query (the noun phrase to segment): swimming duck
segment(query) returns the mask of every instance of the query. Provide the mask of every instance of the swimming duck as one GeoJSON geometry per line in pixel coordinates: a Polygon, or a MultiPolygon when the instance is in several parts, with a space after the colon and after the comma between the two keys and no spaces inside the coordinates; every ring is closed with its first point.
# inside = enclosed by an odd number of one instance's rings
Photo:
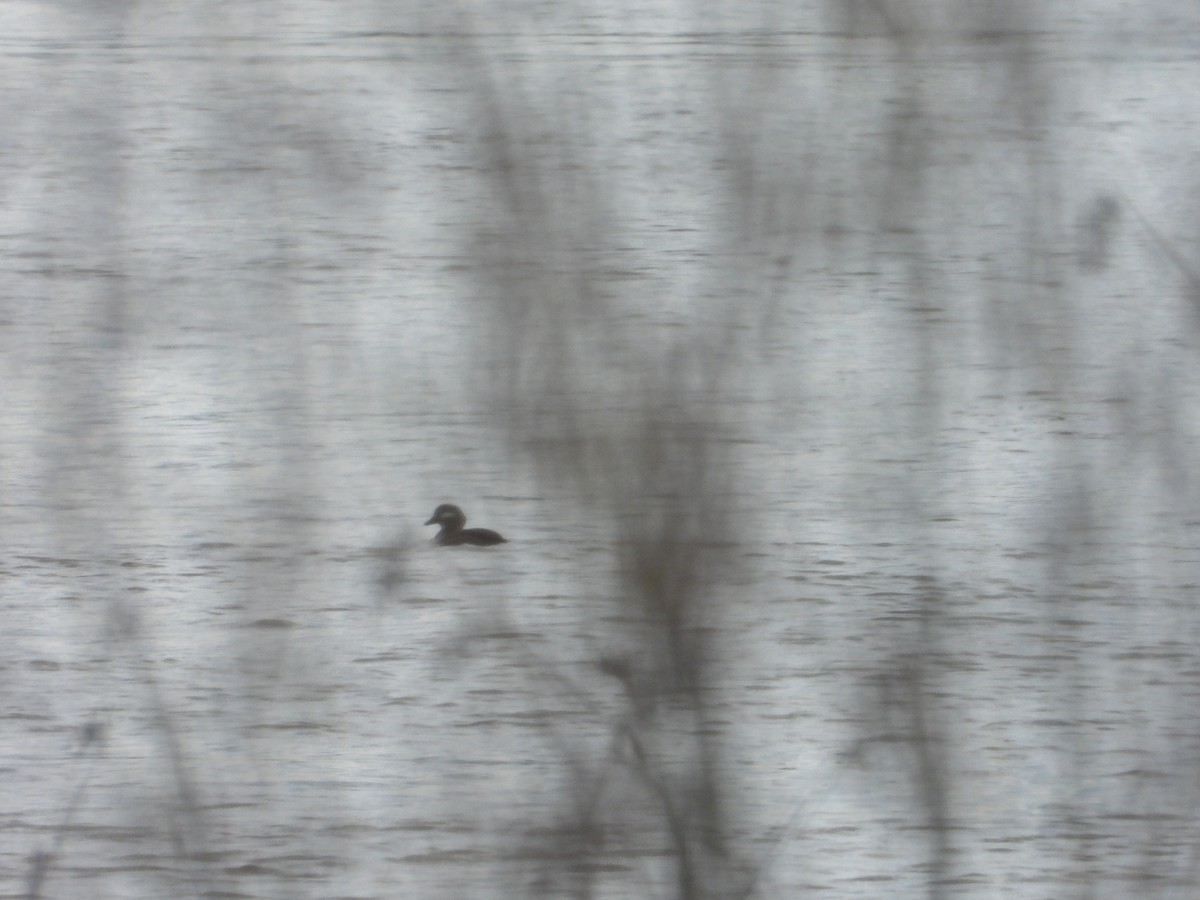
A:
{"type": "Polygon", "coordinates": [[[437,524],[442,527],[433,540],[443,546],[467,545],[488,546],[508,542],[500,534],[489,529],[481,528],[473,528],[467,529],[463,527],[467,520],[465,515],[460,508],[452,504],[440,504],[425,525],[437,524]]]}

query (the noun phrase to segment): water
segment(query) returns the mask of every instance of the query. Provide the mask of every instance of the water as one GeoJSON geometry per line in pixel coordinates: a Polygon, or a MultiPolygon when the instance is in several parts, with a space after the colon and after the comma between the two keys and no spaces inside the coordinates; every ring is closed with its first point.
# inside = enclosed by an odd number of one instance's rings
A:
{"type": "MultiPolygon", "coordinates": [[[[1187,463],[1195,449],[1196,329],[1161,238],[1187,245],[1186,156],[1194,115],[1172,86],[1194,77],[1194,61],[1155,31],[1123,41],[1090,23],[1042,21],[1028,57],[991,42],[945,40],[919,47],[805,29],[752,32],[734,16],[702,34],[678,11],[638,10],[620,31],[561,11],[562,28],[486,28],[474,47],[497,74],[500,111],[540,110],[520,151],[550,174],[546,201],[563,210],[561,242],[544,247],[546,271],[584,258],[603,276],[596,306],[531,318],[510,335],[488,243],[515,226],[477,141],[489,114],[461,37],[435,18],[398,24],[362,5],[338,15],[300,3],[270,14],[76,16],[75,7],[8,9],[4,61],[10,139],[0,157],[5,247],[0,475],[3,480],[3,895],[27,892],[35,852],[55,851],[42,896],[459,897],[534,893],[586,774],[608,773],[616,827],[592,862],[599,897],[665,893],[672,869],[652,795],[616,759],[628,699],[596,663],[636,647],[639,624],[614,573],[620,542],[604,502],[544,476],[536,442],[562,436],[540,368],[564,335],[578,367],[560,390],[612,435],[639,421],[644,387],[688,346],[703,360],[734,359],[711,392],[689,380],[663,417],[700,413],[715,422],[736,546],[709,548],[716,682],[706,702],[734,846],[758,871],[761,896],[926,896],[940,813],[949,850],[936,877],[949,897],[1193,895],[1194,851],[1196,493],[1187,463]],[[512,541],[493,550],[433,548],[419,524],[447,500],[512,541]],[[763,181],[726,190],[742,152],[757,161],[763,181]],[[748,249],[735,239],[743,215],[769,239],[748,249]],[[596,180],[608,207],[571,206],[596,180]],[[563,167],[558,137],[580,150],[584,164],[563,167]]],[[[658,754],[678,765],[696,745],[687,710],[661,709],[658,754]]]]}

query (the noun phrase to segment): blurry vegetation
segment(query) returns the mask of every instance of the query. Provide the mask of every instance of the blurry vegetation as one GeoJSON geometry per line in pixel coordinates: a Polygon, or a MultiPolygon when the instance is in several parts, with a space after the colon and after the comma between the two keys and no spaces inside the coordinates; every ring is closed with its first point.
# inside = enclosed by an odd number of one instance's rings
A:
{"type": "MultiPolygon", "coordinates": [[[[420,35],[386,3],[377,9],[387,48],[440,40],[444,78],[459,89],[487,215],[460,235],[486,323],[472,357],[481,401],[512,455],[551,493],[602,521],[615,549],[612,633],[594,635],[593,684],[579,685],[550,662],[541,691],[585,706],[600,691],[617,696],[601,751],[552,721],[544,729],[562,764],[555,802],[524,834],[522,883],[496,885],[501,896],[610,897],[608,862],[647,856],[646,894],[684,899],[768,897],[773,853],[761,854],[762,836],[739,833],[743,798],[729,797],[731,736],[713,714],[728,651],[727,608],[756,601],[748,546],[765,511],[745,509],[740,438],[752,429],[813,427],[844,434],[846,469],[829,489],[863,546],[887,546],[919,571],[901,617],[871,619],[846,640],[871,674],[852,685],[859,715],[847,761],[869,783],[874,769],[901,773],[911,814],[896,829],[918,832],[925,895],[946,898],[985,879],[956,865],[969,840],[954,835],[973,798],[962,741],[972,711],[945,701],[953,682],[973,678],[988,693],[990,632],[1012,622],[964,623],[939,528],[964,480],[951,481],[975,449],[941,439],[957,411],[961,371],[983,369],[996,396],[1060,400],[1046,415],[1068,417],[1077,398],[1108,393],[1112,449],[1096,453],[1082,440],[1088,426],[1056,425],[1046,455],[1061,462],[1039,496],[1054,515],[1029,525],[1041,595],[1032,618],[1055,626],[1022,634],[1057,700],[1038,727],[1060,727],[1062,803],[1029,827],[1062,843],[1062,885],[1031,888],[1027,896],[1106,896],[1101,843],[1118,843],[1141,857],[1121,871],[1125,887],[1147,896],[1181,896],[1200,876],[1196,847],[1179,848],[1165,883],[1152,825],[1112,819],[1153,810],[1178,821],[1195,815],[1200,779],[1172,797],[1155,791],[1154,771],[1194,769],[1200,741],[1192,731],[1146,738],[1143,760],[1127,760],[1129,809],[1088,808],[1092,781],[1115,774],[1079,724],[1110,714],[1086,684],[1134,685],[1117,699],[1138,706],[1142,656],[1100,661],[1086,649],[1125,641],[1126,623],[1090,619],[1080,599],[1105,593],[1088,579],[1091,534],[1112,526],[1121,545],[1156,528],[1179,546],[1194,546],[1188,405],[1166,369],[1146,375],[1092,358],[1089,283],[1140,240],[1178,276],[1184,298],[1195,300],[1197,267],[1111,185],[1078,185],[1053,139],[1067,102],[1057,92],[1041,5],[1030,3],[831,2],[751,15],[702,3],[677,51],[715,108],[696,110],[695,148],[642,147],[659,165],[711,165],[713,190],[697,217],[696,278],[629,279],[654,252],[653,233],[635,235],[621,202],[654,193],[653,171],[633,168],[605,134],[606,115],[575,62],[541,58],[539,23],[525,7],[488,15],[419,18],[420,35]],[[825,359],[893,371],[885,390],[835,409],[816,409],[808,357],[780,354],[781,330],[864,301],[892,304],[891,344],[847,337],[825,359]],[[928,58],[952,43],[979,93],[929,84],[928,58]],[[956,264],[982,272],[969,297],[955,295],[956,264]],[[1019,136],[1024,156],[1000,159],[995,132],[1019,136]],[[794,394],[778,421],[754,419],[753,409],[794,394]],[[1081,364],[1122,374],[1111,387],[1089,383],[1081,364]],[[1145,479],[1137,498],[1113,489],[1114,474],[1145,479]],[[680,328],[647,327],[636,311],[679,317],[680,328]],[[875,122],[865,139],[842,111],[875,122]],[[728,42],[720,29],[737,20],[739,40],[728,42]],[[881,475],[880,456],[905,465],[881,475]],[[734,575],[750,588],[728,595],[734,575]]],[[[226,295],[189,319],[249,346],[243,391],[278,418],[244,427],[272,430],[267,471],[241,484],[246,496],[273,501],[256,537],[281,550],[268,560],[238,559],[253,635],[238,638],[246,681],[304,684],[310,659],[290,648],[284,612],[303,582],[319,473],[307,454],[315,438],[280,410],[306,407],[321,368],[303,352],[304,304],[268,275],[253,302],[226,295]]],[[[266,173],[254,194],[231,200],[246,222],[228,241],[261,242],[261,269],[286,269],[301,258],[292,221],[350,209],[382,229],[388,214],[352,174],[368,166],[353,123],[334,110],[288,106],[267,78],[221,136],[266,173]],[[302,180],[314,197],[290,194],[302,180]]],[[[126,509],[121,428],[95,412],[115,408],[124,386],[105,363],[145,315],[152,329],[158,309],[128,301],[119,272],[106,274],[91,316],[98,349],[46,389],[46,414],[69,426],[71,449],[46,459],[56,503],[75,530],[64,555],[119,557],[92,513],[69,508],[77,478],[104,484],[108,510],[126,509]],[[90,469],[77,465],[78,446],[95,451],[90,469]]],[[[146,676],[148,710],[160,733],[168,841],[190,868],[160,877],[183,896],[238,896],[237,874],[206,867],[214,841],[174,719],[152,674],[146,676]]],[[[96,193],[76,216],[99,235],[94,252],[119,268],[124,250],[121,179],[95,176],[96,193]],[[111,231],[93,206],[117,210],[111,231]]],[[[31,862],[25,896],[52,897],[53,871],[88,776],[82,776],[54,844],[31,862]]],[[[141,652],[142,631],[134,609],[116,588],[107,613],[113,654],[141,652]]],[[[117,171],[127,124],[97,112],[104,153],[87,164],[117,171]]],[[[1189,640],[1195,633],[1190,569],[1163,606],[1189,640]]],[[[87,725],[81,755],[100,753],[102,726],[87,725]]],[[[239,698],[238,714],[253,724],[262,701],[239,698]]],[[[779,493],[797,493],[795,472],[779,473],[779,493]]],[[[780,823],[776,852],[789,852],[790,825],[780,823]]],[[[112,26],[132,39],[137,26],[118,15],[112,26]]],[[[1176,700],[1179,721],[1192,718],[1191,698],[1176,700]]],[[[1195,656],[1179,648],[1178,667],[1194,672],[1195,656]]],[[[403,581],[402,559],[386,587],[403,581]]],[[[609,49],[621,36],[592,38],[609,49]]]]}
{"type": "MultiPolygon", "coordinates": [[[[913,819],[906,825],[928,836],[922,868],[930,897],[954,896],[956,804],[969,804],[972,789],[954,776],[971,763],[961,753],[957,719],[967,712],[946,703],[958,657],[974,639],[963,632],[949,610],[935,521],[956,461],[938,439],[957,400],[951,312],[964,298],[950,295],[952,256],[979,260],[987,280],[980,316],[992,324],[979,363],[1000,362],[999,391],[1052,389],[1067,398],[1076,387],[1063,350],[1079,341],[1070,253],[1080,267],[1102,270],[1112,259],[1121,205],[1107,193],[1087,204],[1074,236],[1064,227],[1078,190],[1051,143],[1063,107],[1039,34],[1046,27],[1036,4],[827,3],[828,48],[852,58],[862,37],[882,38],[889,47],[870,89],[818,61],[788,57],[782,37],[798,27],[787,15],[764,16],[747,55],[706,65],[720,108],[705,110],[716,177],[705,238],[722,250],[690,297],[625,296],[645,288],[613,281],[597,261],[636,243],[611,200],[615,168],[598,150],[605,121],[596,111],[574,107],[589,94],[568,62],[554,69],[559,93],[528,91],[522,62],[492,58],[486,40],[468,40],[457,59],[476,98],[481,168],[489,173],[500,222],[480,235],[474,250],[491,322],[482,354],[499,377],[493,386],[517,455],[530,459],[558,493],[574,494],[611,518],[618,548],[619,601],[644,623],[621,658],[600,658],[599,670],[620,680],[628,709],[613,722],[613,745],[607,758],[584,760],[567,753],[577,790],[566,798],[541,884],[546,896],[601,896],[603,855],[611,852],[614,833],[659,835],[675,868],[677,898],[754,896],[768,860],[752,861],[747,847],[731,839],[730,807],[722,793],[729,781],[707,701],[720,688],[721,605],[748,599],[723,596],[713,587],[742,556],[732,549],[753,523],[738,517],[739,486],[728,439],[749,427],[728,396],[768,396],[775,377],[756,362],[768,355],[783,304],[824,304],[804,275],[843,256],[856,256],[864,233],[876,274],[894,288],[898,330],[908,334],[911,357],[895,360],[894,444],[915,470],[896,490],[868,494],[902,530],[878,537],[908,548],[925,575],[911,599],[915,626],[884,639],[890,646],[863,685],[864,730],[857,759],[907,774],[913,819]],[[971,151],[991,127],[1010,129],[1026,150],[957,194],[941,184],[947,155],[971,151]],[[943,41],[961,41],[988,80],[974,110],[956,110],[954,95],[928,84],[927,59],[943,41]],[[838,110],[878,107],[878,146],[864,156],[837,152],[838,110]],[[665,347],[624,314],[625,304],[682,304],[689,324],[665,347]],[[601,802],[614,768],[626,768],[648,795],[649,803],[601,802]],[[1004,222],[990,246],[970,245],[981,214],[1004,222]],[[965,150],[957,151],[954,116],[966,115],[970,126],[965,150]]],[[[1073,603],[1062,574],[1073,544],[1095,526],[1087,478],[1057,485],[1049,533],[1028,535],[1058,548],[1049,558],[1045,598],[1050,609],[1073,603]]],[[[1085,717],[1091,701],[1077,691],[1084,674],[1063,656],[1064,716],[1085,717]]],[[[1067,865],[1071,894],[1090,897],[1097,878],[1086,861],[1067,865]]],[[[1077,784],[1092,776],[1086,750],[1077,746],[1068,768],[1077,784]]],[[[1133,877],[1150,885],[1156,876],[1151,865],[1133,877]]],[[[793,360],[790,372],[802,380],[805,360],[793,360]]],[[[1058,658],[1056,630],[1044,652],[1058,658]]]]}

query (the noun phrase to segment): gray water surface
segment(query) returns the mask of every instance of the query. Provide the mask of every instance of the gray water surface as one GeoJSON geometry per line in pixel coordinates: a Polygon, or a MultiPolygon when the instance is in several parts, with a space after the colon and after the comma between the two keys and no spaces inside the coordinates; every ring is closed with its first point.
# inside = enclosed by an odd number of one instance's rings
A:
{"type": "MultiPolygon", "coordinates": [[[[538,367],[558,353],[576,362],[563,392],[598,432],[619,435],[644,412],[643,385],[687,347],[720,378],[686,380],[662,419],[699,410],[726,486],[703,577],[713,655],[704,734],[719,758],[729,837],[765,897],[1194,897],[1196,888],[1198,498],[1194,476],[1199,347],[1188,270],[1195,111],[1194,27],[1146,19],[1119,35],[1103,20],[1036,20],[1034,32],[987,40],[934,23],[899,40],[867,22],[763,30],[733,14],[704,29],[674,10],[486,21],[468,36],[435,17],[399,23],[371,7],[296,3],[259,15],[213,3],[207,12],[18,4],[5,11],[0,291],[0,578],[4,650],[0,658],[0,895],[29,895],[39,853],[50,853],[41,897],[471,897],[536,895],[583,770],[619,755],[629,699],[600,663],[642,645],[618,570],[624,533],[605,502],[544,475],[538,443],[567,432],[538,367]],[[562,247],[593,234],[567,188],[603,184],[608,243],[571,247],[604,286],[593,307],[547,297],[548,317],[513,325],[486,249],[516,227],[479,141],[488,110],[537,112],[521,150],[563,210],[562,247]],[[495,549],[436,548],[420,524],[445,500],[511,541],[495,549]],[[749,247],[728,237],[750,208],[768,238],[749,247]],[[759,180],[729,188],[740,152],[754,158],[759,180]]],[[[587,860],[594,897],[670,896],[673,858],[646,786],[614,764],[607,792],[615,823],[587,860]]],[[[656,710],[656,759],[687,766],[696,720],[670,708],[656,710]]],[[[542,265],[571,283],[572,267],[548,247],[542,265]]],[[[635,523],[654,505],[619,511],[635,523]]]]}

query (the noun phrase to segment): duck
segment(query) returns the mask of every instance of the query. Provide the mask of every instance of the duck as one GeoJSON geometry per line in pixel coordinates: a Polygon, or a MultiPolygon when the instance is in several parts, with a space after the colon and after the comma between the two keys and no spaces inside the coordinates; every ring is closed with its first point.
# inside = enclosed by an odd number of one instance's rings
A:
{"type": "Polygon", "coordinates": [[[472,545],[477,546],[490,546],[508,542],[505,538],[493,530],[482,528],[464,528],[467,518],[458,506],[451,504],[440,504],[425,525],[438,524],[442,528],[435,537],[434,542],[442,546],[472,545]]]}

